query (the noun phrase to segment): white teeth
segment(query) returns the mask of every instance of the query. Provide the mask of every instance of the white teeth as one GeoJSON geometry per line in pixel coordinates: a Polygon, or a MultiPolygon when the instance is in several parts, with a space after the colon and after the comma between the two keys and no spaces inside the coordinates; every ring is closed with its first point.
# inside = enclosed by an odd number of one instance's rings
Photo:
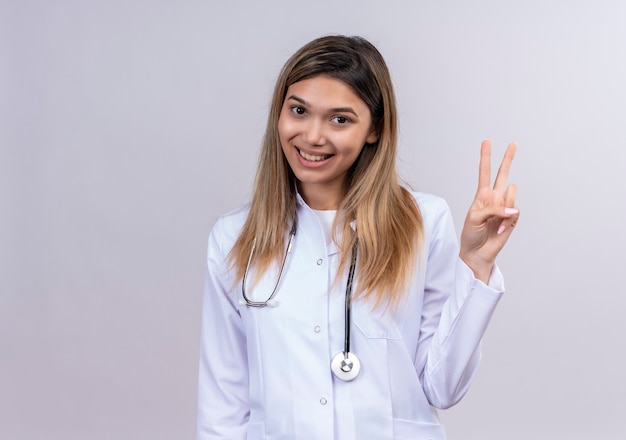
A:
{"type": "Polygon", "coordinates": [[[298,149],[299,154],[304,158],[309,161],[314,161],[312,162],[321,161],[326,159],[331,156],[329,155],[325,155],[321,156],[313,155],[308,154],[298,149]]]}

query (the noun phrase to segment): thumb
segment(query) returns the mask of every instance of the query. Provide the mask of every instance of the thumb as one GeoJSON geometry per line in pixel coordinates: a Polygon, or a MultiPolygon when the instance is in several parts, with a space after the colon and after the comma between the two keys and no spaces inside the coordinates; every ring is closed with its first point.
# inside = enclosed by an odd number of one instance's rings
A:
{"type": "Polygon", "coordinates": [[[494,218],[507,219],[519,214],[519,208],[500,206],[488,206],[481,209],[476,209],[471,212],[469,218],[472,223],[476,225],[486,223],[489,219],[494,218]]]}

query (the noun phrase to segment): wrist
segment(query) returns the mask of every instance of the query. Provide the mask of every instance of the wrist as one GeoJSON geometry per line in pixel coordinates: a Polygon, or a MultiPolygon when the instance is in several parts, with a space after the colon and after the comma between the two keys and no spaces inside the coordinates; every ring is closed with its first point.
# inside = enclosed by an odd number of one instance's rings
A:
{"type": "Polygon", "coordinates": [[[482,281],[483,283],[488,284],[495,262],[493,261],[485,261],[463,252],[461,252],[459,256],[464,263],[471,269],[476,279],[482,281]]]}

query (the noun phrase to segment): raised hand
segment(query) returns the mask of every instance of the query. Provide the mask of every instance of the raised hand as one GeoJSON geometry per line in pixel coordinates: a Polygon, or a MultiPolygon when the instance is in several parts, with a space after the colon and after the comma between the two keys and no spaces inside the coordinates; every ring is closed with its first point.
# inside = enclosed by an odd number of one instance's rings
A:
{"type": "Polygon", "coordinates": [[[489,140],[482,141],[479,169],[478,189],[466,217],[461,237],[460,250],[460,257],[473,271],[476,278],[486,283],[488,282],[496,257],[507,241],[513,230],[519,218],[519,208],[514,204],[518,188],[513,184],[507,186],[508,173],[516,151],[516,143],[509,144],[497,174],[493,187],[491,187],[491,144],[489,140]]]}

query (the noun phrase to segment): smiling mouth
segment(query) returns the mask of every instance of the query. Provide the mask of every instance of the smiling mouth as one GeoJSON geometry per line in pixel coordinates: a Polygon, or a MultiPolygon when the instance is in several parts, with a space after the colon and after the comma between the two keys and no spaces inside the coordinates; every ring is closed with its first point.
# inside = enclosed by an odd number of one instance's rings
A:
{"type": "Polygon", "coordinates": [[[317,162],[325,160],[331,157],[333,155],[314,155],[308,154],[299,149],[297,149],[298,152],[300,156],[309,161],[313,162],[317,162]]]}

